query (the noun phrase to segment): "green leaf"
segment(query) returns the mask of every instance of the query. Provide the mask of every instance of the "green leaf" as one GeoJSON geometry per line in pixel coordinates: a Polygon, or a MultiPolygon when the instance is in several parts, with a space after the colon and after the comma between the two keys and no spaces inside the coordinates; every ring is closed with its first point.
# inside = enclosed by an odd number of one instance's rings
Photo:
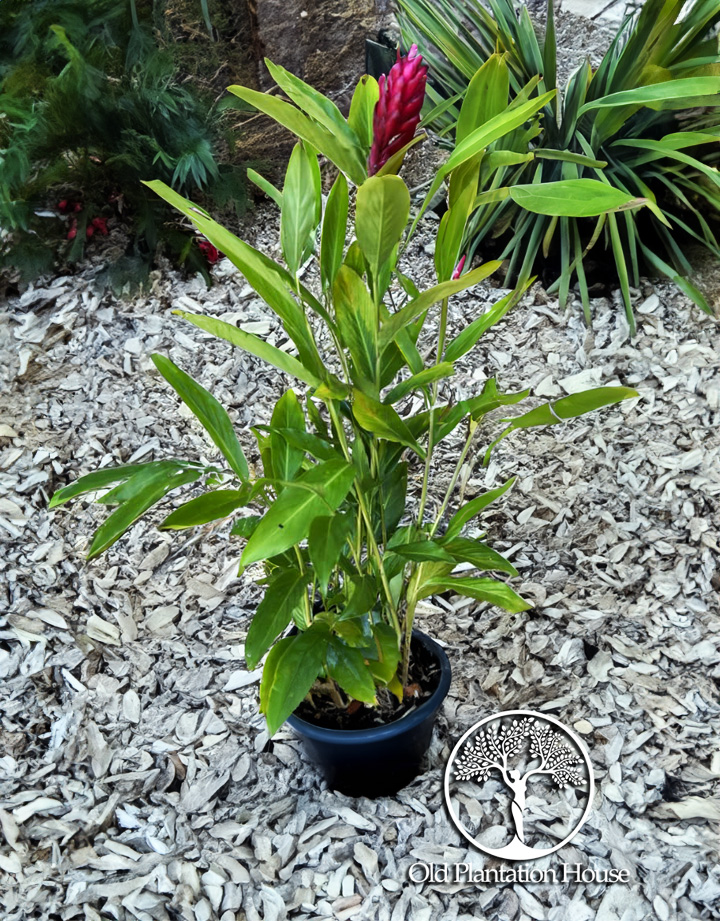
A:
{"type": "Polygon", "coordinates": [[[600,387],[576,393],[553,402],[544,404],[517,417],[506,419],[510,424],[490,446],[485,455],[486,464],[491,452],[497,444],[515,430],[538,426],[545,426],[558,424],[568,419],[574,418],[603,407],[639,396],[636,390],[623,387],[600,387]]]}
{"type": "Polygon", "coordinates": [[[303,410],[297,397],[292,390],[287,390],[276,404],[271,418],[270,445],[273,476],[279,480],[290,481],[294,479],[303,462],[304,451],[291,444],[284,434],[276,433],[275,429],[284,430],[295,430],[305,433],[305,420],[303,410]]]}
{"type": "Polygon", "coordinates": [[[383,512],[385,527],[388,535],[392,535],[405,512],[406,506],[407,482],[407,472],[408,466],[406,462],[395,462],[384,475],[382,481],[383,512]]]}
{"type": "Polygon", "coordinates": [[[390,316],[382,325],[380,332],[380,350],[384,350],[395,338],[399,332],[405,328],[432,305],[472,286],[494,273],[501,265],[501,261],[491,261],[465,274],[458,279],[443,282],[425,291],[398,311],[390,316]]]}
{"type": "Polygon", "coordinates": [[[248,168],[247,173],[248,178],[270,198],[272,199],[279,208],[282,208],[283,200],[282,192],[271,183],[252,168],[248,168]]]}
{"type": "Polygon", "coordinates": [[[462,142],[475,130],[481,127],[492,118],[500,115],[507,109],[509,89],[509,71],[506,61],[506,55],[495,53],[490,56],[479,68],[468,85],[462,105],[456,128],[456,144],[462,142]]]}
{"type": "Polygon", "coordinates": [[[318,150],[347,175],[354,184],[359,186],[367,176],[367,169],[358,146],[350,143],[338,133],[330,130],[308,117],[292,105],[270,95],[240,86],[229,86],[228,91],[254,106],[258,110],[269,116],[318,150]]]}
{"type": "Polygon", "coordinates": [[[378,594],[378,587],[374,577],[368,574],[361,576],[350,576],[345,584],[345,588],[349,593],[349,598],[340,614],[340,621],[347,621],[365,614],[376,605],[378,594]]]}
{"type": "Polygon", "coordinates": [[[367,396],[359,390],[355,390],[352,406],[353,415],[360,426],[366,430],[380,437],[409,447],[424,459],[425,453],[421,446],[416,442],[406,425],[392,407],[381,403],[367,396]]]}
{"type": "Polygon", "coordinates": [[[118,504],[119,506],[95,532],[88,554],[88,559],[92,559],[110,547],[147,510],[170,491],[180,486],[196,481],[204,473],[202,468],[188,468],[173,461],[161,461],[148,465],[143,465],[143,469],[136,473],[125,482],[118,486],[100,500],[104,504],[118,504]]]}
{"type": "Polygon", "coordinates": [[[252,534],[261,520],[261,516],[257,515],[251,515],[240,518],[236,521],[231,530],[231,535],[245,538],[249,538],[252,534]]]}
{"type": "Polygon", "coordinates": [[[279,554],[306,538],[315,518],[335,511],[347,494],[353,483],[355,472],[353,466],[341,460],[329,460],[311,468],[283,490],[265,515],[246,545],[240,561],[241,566],[246,567],[253,563],[279,554]]]}
{"type": "Polygon", "coordinates": [[[170,359],[159,354],[153,354],[151,357],[155,366],[201,423],[238,477],[243,481],[247,481],[249,477],[248,464],[233,428],[232,423],[225,409],[208,391],[175,365],[170,359]]]}
{"type": "Polygon", "coordinates": [[[213,245],[223,252],[240,271],[254,290],[273,310],[281,320],[285,329],[297,348],[301,360],[311,374],[322,376],[324,368],[302,309],[296,302],[291,292],[294,287],[294,280],[284,268],[278,265],[271,259],[244,242],[212,219],[205,212],[160,181],[153,181],[144,183],[172,206],[188,217],[213,245]]]}
{"type": "Polygon", "coordinates": [[[308,115],[342,141],[343,145],[352,150],[358,148],[360,140],[352,128],[344,118],[336,105],[327,97],[282,67],[265,58],[265,63],[271,75],[275,81],[294,103],[308,115]]]}
{"type": "Polygon", "coordinates": [[[296,429],[274,428],[273,433],[285,439],[289,444],[303,453],[306,453],[318,460],[328,460],[336,458],[343,459],[343,455],[327,441],[307,432],[296,429]]]}
{"type": "Polygon", "coordinates": [[[60,506],[78,496],[103,489],[117,482],[124,482],[138,472],[154,467],[157,461],[143,464],[125,465],[98,470],[83,476],[74,482],[56,491],[53,495],[48,505],[50,509],[60,506]]]}
{"type": "Polygon", "coordinates": [[[601,108],[610,108],[620,106],[647,106],[654,109],[655,104],[676,101],[679,108],[687,108],[687,98],[695,96],[716,96],[720,91],[720,77],[708,76],[676,79],[644,86],[638,86],[631,89],[610,94],[587,102],[578,111],[578,117],[591,110],[601,108]]]}
{"type": "Polygon", "coordinates": [[[450,280],[460,259],[462,249],[466,236],[466,228],[473,210],[478,186],[481,156],[478,155],[453,171],[450,178],[448,194],[448,209],[442,217],[437,235],[434,258],[438,282],[450,280]]]}
{"type": "Polygon", "coordinates": [[[277,636],[290,624],[296,613],[303,612],[307,590],[307,575],[295,569],[281,571],[268,585],[248,630],[245,646],[245,656],[248,667],[253,670],[277,636]]]}
{"type": "Polygon", "coordinates": [[[332,286],[342,261],[346,235],[349,203],[348,185],[343,173],[339,173],[329,193],[322,225],[320,259],[321,278],[323,290],[328,290],[332,286]]]}
{"type": "Polygon", "coordinates": [[[378,375],[377,360],[378,311],[363,280],[348,265],[342,265],[339,270],[333,288],[337,324],[341,342],[349,351],[355,368],[361,377],[356,383],[360,384],[363,378],[372,384],[376,392],[378,375]]]}
{"type": "Polygon", "coordinates": [[[482,494],[464,505],[453,515],[449,522],[442,541],[449,541],[458,536],[465,524],[475,517],[485,508],[506,492],[513,484],[516,478],[512,477],[501,486],[482,494]]]}
{"type": "Polygon", "coordinates": [[[353,531],[353,520],[348,514],[336,514],[332,516],[322,516],[315,518],[309,530],[308,545],[309,556],[315,571],[320,592],[324,595],[327,589],[332,571],[338,560],[348,537],[353,531]]]}
{"type": "Polygon", "coordinates": [[[297,275],[301,265],[312,250],[316,231],[321,217],[321,203],[317,157],[314,153],[308,152],[301,141],[293,149],[286,172],[282,200],[280,235],[283,254],[288,267],[293,275],[297,275]]]}
{"type": "Polygon", "coordinates": [[[273,646],[266,660],[260,686],[260,710],[265,713],[270,735],[274,734],[302,701],[321,672],[324,664],[330,637],[327,625],[317,623],[303,633],[282,639],[273,646]]]}
{"type": "Polygon", "coordinates": [[[354,699],[373,705],[377,704],[375,685],[371,671],[362,654],[359,650],[349,646],[336,636],[332,636],[327,651],[327,666],[330,677],[336,681],[344,692],[354,699]]]}
{"type": "Polygon", "coordinates": [[[377,80],[373,77],[366,74],[360,78],[352,97],[348,118],[348,122],[365,151],[369,151],[373,137],[373,113],[379,98],[379,88],[377,80]]]}
{"type": "Polygon", "coordinates": [[[398,638],[394,630],[388,624],[378,623],[373,626],[373,633],[375,649],[368,653],[370,671],[377,680],[385,684],[392,680],[396,673],[400,657],[398,638]],[[371,653],[376,658],[370,658],[371,653]]]}
{"type": "Polygon", "coordinates": [[[413,561],[422,562],[430,561],[431,562],[441,561],[448,562],[455,562],[455,557],[438,543],[432,540],[423,540],[405,544],[393,545],[393,552],[402,557],[413,561]]]}
{"type": "Polygon", "coordinates": [[[574,217],[588,217],[629,207],[639,207],[646,203],[644,199],[634,197],[612,186],[593,179],[570,179],[553,182],[513,186],[509,190],[510,197],[519,205],[526,210],[537,214],[574,217]]]}
{"type": "Polygon", "coordinates": [[[442,548],[453,558],[458,562],[469,563],[479,570],[504,572],[512,576],[517,576],[518,572],[512,564],[501,555],[480,541],[467,538],[458,537],[451,540],[443,539],[442,548]]]}
{"type": "Polygon", "coordinates": [[[249,486],[241,489],[220,489],[204,494],[186,502],[166,517],[158,527],[161,530],[171,529],[178,530],[201,525],[227,517],[235,510],[246,505],[250,495],[249,486]]]}
{"type": "Polygon", "coordinates": [[[373,279],[377,278],[380,269],[387,262],[401,238],[406,227],[409,213],[410,199],[408,190],[403,180],[397,176],[372,176],[358,188],[356,202],[355,229],[358,243],[368,263],[373,279]]]}
{"type": "Polygon", "coordinates": [[[382,401],[386,404],[391,404],[397,402],[408,394],[438,380],[451,376],[454,372],[454,366],[451,362],[443,361],[416,374],[396,385],[382,401]]]}
{"type": "Polygon", "coordinates": [[[506,584],[490,578],[462,577],[446,577],[426,581],[422,583],[418,596],[419,600],[428,596],[448,591],[461,595],[490,603],[510,612],[515,613],[530,609],[532,605],[523,599],[506,584]]]}
{"type": "Polygon", "coordinates": [[[314,387],[319,387],[322,383],[321,379],[311,372],[299,361],[285,352],[273,346],[256,336],[223,321],[210,317],[188,313],[184,311],[174,311],[181,317],[201,329],[225,340],[267,362],[282,371],[314,387]]]}

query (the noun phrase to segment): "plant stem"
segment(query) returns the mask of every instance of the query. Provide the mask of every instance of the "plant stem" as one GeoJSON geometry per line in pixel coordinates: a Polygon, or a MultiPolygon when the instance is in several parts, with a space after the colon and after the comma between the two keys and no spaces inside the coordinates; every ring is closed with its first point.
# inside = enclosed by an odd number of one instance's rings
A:
{"type": "MultiPolygon", "coordinates": [[[[368,548],[369,552],[374,556],[389,608],[394,629],[399,636],[401,631],[394,602],[383,564],[381,555],[373,532],[371,519],[362,492],[356,483],[354,487],[360,510],[366,527],[368,548]]],[[[352,462],[343,427],[338,417],[333,400],[327,400],[327,406],[336,429],[347,461],[352,462]]]]}
{"type": "MultiPolygon", "coordinates": [[[[434,381],[432,389],[432,393],[429,411],[429,419],[428,440],[420,503],[418,514],[418,526],[422,527],[427,498],[429,475],[433,450],[435,411],[439,386],[439,381],[434,381]]],[[[444,348],[447,324],[448,301],[446,297],[442,302],[438,343],[436,355],[436,364],[441,363],[444,348]]]]}
{"type": "Polygon", "coordinates": [[[449,485],[437,516],[431,528],[430,537],[434,535],[441,521],[450,499],[452,493],[457,483],[463,464],[468,453],[473,439],[476,432],[480,424],[470,419],[469,426],[469,433],[457,463],[449,485]]]}
{"type": "MultiPolygon", "coordinates": [[[[310,603],[310,599],[307,590],[304,594],[304,608],[306,629],[312,625],[312,620],[310,603]]],[[[299,546],[295,543],[294,548],[298,561],[301,574],[305,571],[302,555],[300,551],[299,546]]]]}

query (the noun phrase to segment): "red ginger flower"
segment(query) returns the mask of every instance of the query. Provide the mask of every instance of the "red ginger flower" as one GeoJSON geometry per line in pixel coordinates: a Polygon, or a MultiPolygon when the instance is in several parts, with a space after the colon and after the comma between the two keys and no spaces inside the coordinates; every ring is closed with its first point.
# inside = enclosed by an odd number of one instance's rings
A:
{"type": "Polygon", "coordinates": [[[383,75],[379,78],[380,95],[373,114],[373,141],[368,160],[368,174],[372,177],[395,154],[411,141],[421,117],[420,113],[424,101],[427,71],[417,47],[413,44],[407,56],[401,57],[398,50],[397,60],[387,76],[383,75]]]}
{"type": "Polygon", "coordinates": [[[200,250],[204,254],[209,265],[215,265],[223,255],[216,247],[206,240],[201,240],[198,244],[200,250]]]}

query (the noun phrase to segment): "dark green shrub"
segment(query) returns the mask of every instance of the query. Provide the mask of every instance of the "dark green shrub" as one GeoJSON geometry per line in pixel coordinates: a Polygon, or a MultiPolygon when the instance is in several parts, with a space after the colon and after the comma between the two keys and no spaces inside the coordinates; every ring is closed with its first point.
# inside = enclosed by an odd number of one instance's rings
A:
{"type": "MultiPolygon", "coordinates": [[[[541,255],[554,257],[558,266],[554,288],[564,305],[575,274],[587,316],[590,308],[584,260],[590,248],[605,249],[615,264],[630,325],[634,327],[628,285],[637,283],[642,268],[671,277],[698,306],[711,312],[703,295],[687,277],[692,271],[685,251],[688,245],[699,243],[720,258],[720,249],[713,224],[720,215],[720,176],[716,167],[720,135],[720,59],[716,27],[720,19],[720,5],[714,0],[646,0],[639,12],[625,19],[597,71],[586,61],[570,77],[565,88],[545,107],[540,125],[519,130],[495,143],[495,168],[484,170],[482,192],[488,193],[469,230],[471,249],[499,237],[503,258],[509,258],[509,283],[529,277],[541,255]],[[649,202],[645,209],[602,215],[594,224],[583,219],[532,214],[510,199],[493,200],[492,189],[519,183],[540,183],[589,176],[649,202]],[[597,162],[546,159],[559,149],[597,162]],[[686,110],[705,108],[702,118],[686,110]]],[[[452,140],[462,98],[477,69],[496,51],[505,54],[509,67],[511,100],[534,77],[539,77],[536,93],[555,89],[558,53],[551,0],[544,35],[533,25],[526,5],[517,9],[511,0],[398,0],[404,43],[419,43],[436,84],[429,92],[434,110],[426,115],[432,129],[452,140]]]]}
{"type": "Polygon", "coordinates": [[[223,138],[212,100],[201,97],[180,80],[171,50],[154,27],[155,4],[129,0],[4,0],[0,5],[0,228],[5,232],[0,247],[0,267],[15,267],[28,277],[50,268],[57,259],[73,262],[81,258],[89,239],[121,221],[131,233],[126,257],[112,267],[115,281],[143,277],[160,248],[191,269],[207,272],[206,259],[190,232],[140,182],[159,175],[176,189],[198,196],[207,207],[244,206],[245,184],[240,166],[218,162],[218,149],[232,147],[232,138],[223,138]]]}

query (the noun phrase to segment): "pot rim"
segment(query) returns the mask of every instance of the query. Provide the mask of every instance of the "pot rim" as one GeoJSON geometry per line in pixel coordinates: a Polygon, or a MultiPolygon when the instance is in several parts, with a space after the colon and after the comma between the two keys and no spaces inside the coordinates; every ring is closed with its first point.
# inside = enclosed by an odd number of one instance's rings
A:
{"type": "Polygon", "coordinates": [[[305,736],[317,741],[356,744],[389,738],[416,727],[430,717],[438,710],[449,691],[451,680],[451,669],[449,660],[445,651],[432,637],[417,629],[413,629],[412,635],[425,645],[437,659],[440,666],[440,679],[437,687],[430,696],[420,706],[394,721],[365,729],[347,730],[320,726],[306,721],[293,712],[286,721],[293,729],[305,736]]]}

